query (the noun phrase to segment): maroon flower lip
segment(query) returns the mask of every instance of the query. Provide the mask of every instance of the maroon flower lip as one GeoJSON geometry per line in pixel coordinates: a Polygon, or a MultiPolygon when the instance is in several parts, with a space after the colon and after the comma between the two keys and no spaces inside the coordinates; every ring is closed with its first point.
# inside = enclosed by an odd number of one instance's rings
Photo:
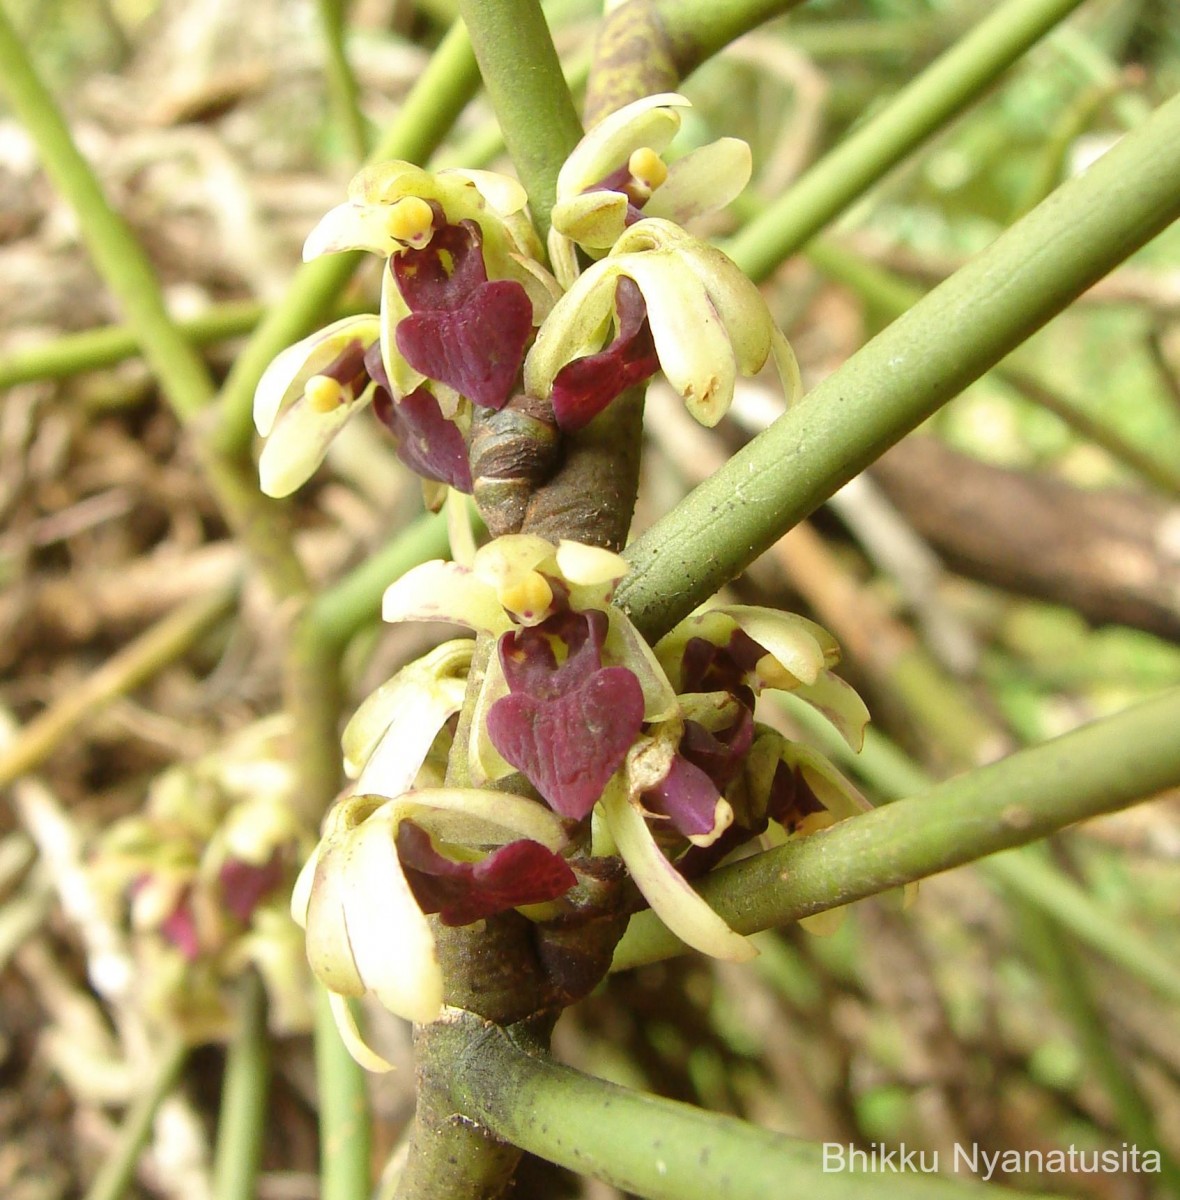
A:
{"type": "Polygon", "coordinates": [[[628,277],[620,277],[616,286],[615,305],[618,318],[618,332],[609,346],[596,353],[571,361],[558,372],[554,380],[551,399],[557,424],[564,432],[573,432],[582,428],[626,390],[646,380],[660,368],[647,317],[646,305],[638,286],[628,277]]]}
{"type": "Polygon", "coordinates": [[[409,885],[423,913],[438,913],[445,926],[465,925],[519,906],[558,899],[578,882],[566,860],[535,841],[523,839],[507,844],[474,863],[454,861],[436,849],[427,831],[410,819],[401,822],[396,836],[396,849],[409,885]]]}
{"type": "Polygon", "coordinates": [[[563,816],[581,821],[590,813],[612,775],[622,764],[643,725],[644,700],[641,685],[632,671],[622,666],[602,667],[602,647],[607,627],[607,616],[599,610],[580,613],[566,610],[537,625],[501,636],[498,655],[511,693],[492,704],[487,717],[488,736],[508,763],[520,770],[551,807],[563,816]],[[566,658],[559,665],[554,642],[565,648],[566,658]]]}
{"type": "Polygon", "coordinates": [[[460,392],[478,406],[496,410],[503,408],[513,393],[533,331],[531,303],[523,286],[514,280],[488,281],[481,245],[482,235],[476,222],[468,221],[440,227],[426,248],[409,250],[390,260],[390,267],[410,313],[398,323],[395,337],[400,352],[413,369],[460,392]]]}
{"type": "Polygon", "coordinates": [[[439,403],[427,387],[422,386],[400,399],[394,399],[391,386],[381,358],[380,345],[375,343],[367,352],[365,362],[369,374],[378,384],[373,401],[373,409],[378,418],[392,433],[397,441],[398,459],[420,476],[446,484],[468,494],[472,492],[473,484],[466,443],[457,425],[443,416],[439,403]]]}

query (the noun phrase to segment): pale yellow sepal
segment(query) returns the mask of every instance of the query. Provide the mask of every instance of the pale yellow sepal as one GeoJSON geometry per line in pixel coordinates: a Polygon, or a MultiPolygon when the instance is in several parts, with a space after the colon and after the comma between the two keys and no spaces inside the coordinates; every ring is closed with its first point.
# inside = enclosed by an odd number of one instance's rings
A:
{"type": "Polygon", "coordinates": [[[615,844],[637,886],[656,914],[672,932],[688,945],[710,956],[736,962],[747,961],[757,955],[757,949],[748,939],[732,930],[693,889],[661,852],[653,837],[641,810],[616,780],[608,785],[601,802],[603,815],[615,844]]]}

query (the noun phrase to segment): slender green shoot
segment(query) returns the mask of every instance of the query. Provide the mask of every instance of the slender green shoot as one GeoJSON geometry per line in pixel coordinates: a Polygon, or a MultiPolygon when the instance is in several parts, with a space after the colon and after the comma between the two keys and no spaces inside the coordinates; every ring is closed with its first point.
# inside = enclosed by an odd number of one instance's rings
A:
{"type": "Polygon", "coordinates": [[[982,95],[1027,50],[1079,6],[1082,0],[1008,0],[941,56],[879,112],[857,128],[731,241],[726,250],[756,281],[765,278],[913,150],[982,95]]]}
{"type": "Polygon", "coordinates": [[[364,1071],[351,1056],[341,1041],[329,1003],[326,988],[316,983],[315,1046],[317,1088],[319,1103],[321,1177],[321,1200],[357,1200],[369,1196],[371,1185],[370,1158],[370,1123],[364,1071]]]}
{"type": "Polygon", "coordinates": [[[113,209],[88,162],[76,146],[61,111],[29,61],[23,45],[5,10],[0,6],[0,87],[35,142],[47,174],[75,213],[83,239],[102,276],[116,298],[170,404],[183,421],[192,421],[207,407],[214,394],[214,384],[201,358],[170,318],[156,276],[143,248],[123,218],[113,209]]]}
{"type": "Polygon", "coordinates": [[[145,1092],[129,1109],[124,1119],[115,1148],[91,1183],[83,1200],[122,1200],[133,1183],[138,1158],[149,1137],[156,1114],[161,1104],[176,1086],[188,1057],[189,1049],[183,1042],[176,1040],[161,1050],[156,1073],[145,1092]]]}
{"type": "Polygon", "coordinates": [[[319,0],[318,4],[325,56],[325,76],[332,109],[347,149],[354,162],[359,163],[365,159],[369,141],[368,128],[360,107],[358,83],[347,58],[345,41],[348,1],[344,0],[319,0]]]}
{"type": "Polygon", "coordinates": [[[259,976],[250,971],[242,981],[239,1000],[238,1027],[228,1048],[218,1122],[213,1179],[214,1200],[254,1200],[264,1138],[269,1077],[269,1057],[265,990],[259,976]]]}

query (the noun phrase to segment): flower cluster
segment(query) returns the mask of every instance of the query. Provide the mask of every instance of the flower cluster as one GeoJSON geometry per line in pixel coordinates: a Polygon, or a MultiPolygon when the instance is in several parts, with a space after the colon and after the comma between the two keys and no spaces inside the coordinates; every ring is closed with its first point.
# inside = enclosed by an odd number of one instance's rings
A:
{"type": "Polygon", "coordinates": [[[252,965],[260,972],[267,986],[270,1021],[277,1032],[302,1031],[310,1025],[310,989],[299,932],[287,913],[287,899],[299,864],[311,844],[310,834],[299,822],[290,803],[295,779],[282,760],[287,727],[285,721],[272,719],[248,728],[218,754],[168,770],[154,782],[144,813],[118,821],[98,840],[88,868],[113,924],[129,924],[133,950],[145,967],[136,977],[149,981],[141,1002],[148,1015],[172,1025],[194,1042],[227,1036],[233,1025],[233,981],[252,965]]]}
{"type": "Polygon", "coordinates": [[[491,172],[451,170],[432,174],[402,161],[368,167],[351,182],[348,200],[327,213],[306,240],[304,257],[362,248],[384,258],[380,313],[344,318],[281,353],[256,388],[254,416],[265,443],[259,463],[262,488],[273,497],[291,493],[314,472],[340,428],[356,413],[369,406],[394,436],[401,460],[424,479],[430,504],[440,504],[446,488],[473,493],[471,448],[474,417],[522,406],[547,443],[557,443],[587,425],[624,391],[662,370],[697,419],[712,426],[730,404],[736,375],[756,373],[772,358],[791,397],[798,388],[795,361],[758,291],[723,253],[683,231],[679,223],[729,203],[750,176],[749,148],[736,139],[720,139],[668,165],[660,156],[679,126],[683,97],[661,94],[630,105],[603,121],[577,146],[559,175],[549,248],[554,273],[546,267],[519,183],[491,172]],[[580,275],[578,249],[597,261],[580,275]]]}
{"type": "MultiPolygon", "coordinates": [[[[402,162],[367,168],[309,236],[304,256],[361,248],[384,258],[380,313],[342,320],[278,356],[258,386],[254,415],[266,442],[259,464],[264,491],[285,495],[312,474],[342,423],[369,405],[397,439],[399,457],[425,480],[432,503],[452,490],[474,494],[495,537],[457,562],[428,562],[406,573],[384,595],[384,619],[448,621],[480,635],[446,643],[403,669],[361,706],[344,732],[344,768],[354,782],[334,807],[293,891],[292,913],[306,931],[307,958],[331,993],[341,1031],[359,1061],[383,1068],[354,1027],[346,998],[371,994],[395,1014],[428,1023],[443,1011],[444,980],[434,935],[435,925],[467,925],[514,910],[536,923],[538,946],[573,923],[615,913],[621,879],[630,910],[647,903],[688,945],[736,961],[756,951],[700,898],[689,882],[738,850],[814,830],[857,809],[863,802],[825,759],[755,720],[757,697],[765,688],[792,690],[828,716],[851,743],[858,743],[868,714],[856,694],[829,671],[838,654],[830,635],[804,618],[741,605],[696,613],[652,647],[611,599],[627,564],[609,550],[522,534],[511,516],[493,522],[482,499],[512,478],[482,471],[488,430],[530,436],[545,452],[519,456],[534,471],[560,460],[562,442],[595,420],[624,392],[661,370],[697,421],[714,426],[730,406],[737,378],[774,363],[790,399],[799,388],[795,359],[756,288],[720,250],[687,233],[681,223],[729,203],[750,177],[749,148],[726,138],[667,163],[663,156],[679,126],[683,97],[661,94],[630,105],[602,121],[575,149],[558,176],[546,265],[518,183],[486,172],[427,172],[402,162]]],[[[556,989],[563,998],[593,984],[584,972],[556,989]]]]}
{"type": "Polygon", "coordinates": [[[436,560],[414,568],[388,589],[383,605],[386,620],[447,620],[492,636],[495,650],[480,674],[473,671],[473,640],[450,641],[398,673],[359,708],[344,735],[345,766],[356,785],[329,815],[323,838],[297,884],[292,911],[306,930],[312,968],[337,996],[337,1012],[355,1054],[372,1067],[382,1064],[359,1040],[341,998],[372,992],[391,1012],[428,1022],[442,1011],[443,981],[427,914],[438,913],[444,924],[466,924],[514,908],[541,922],[555,915],[578,879],[573,866],[585,858],[620,858],[642,897],[685,942],[714,956],[741,961],[756,952],[694,892],[688,880],[750,842],[810,832],[857,810],[863,802],[826,759],[754,720],[756,697],[766,687],[793,691],[824,713],[856,745],[868,716],[857,694],[829,671],[837,652],[830,635],[804,618],[749,606],[714,607],[691,616],[652,648],[610,600],[627,566],[615,553],[583,545],[512,534],[482,546],[470,566],[436,560]],[[470,687],[472,721],[463,739],[452,725],[470,687]],[[539,800],[500,789],[511,776],[523,776],[539,800]],[[461,764],[464,787],[446,785],[448,764],[461,764]]]}

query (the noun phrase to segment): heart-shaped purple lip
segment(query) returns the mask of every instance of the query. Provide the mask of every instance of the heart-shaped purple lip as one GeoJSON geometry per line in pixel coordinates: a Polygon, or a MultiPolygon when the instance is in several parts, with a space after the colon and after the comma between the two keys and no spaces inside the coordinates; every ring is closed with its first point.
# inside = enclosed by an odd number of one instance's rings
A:
{"type": "Polygon", "coordinates": [[[480,407],[499,410],[512,396],[532,330],[532,307],[522,286],[514,281],[502,280],[480,285],[459,309],[411,313],[398,324],[396,334],[397,346],[408,363],[424,375],[452,387],[480,407]]]}
{"type": "Polygon", "coordinates": [[[552,390],[552,400],[555,418],[560,430],[571,432],[581,429],[627,389],[647,379],[660,367],[646,315],[646,306],[638,286],[629,278],[621,276],[616,287],[615,301],[619,330],[611,344],[599,352],[571,361],[556,374],[552,390]]]}
{"type": "Polygon", "coordinates": [[[489,710],[487,721],[488,735],[503,757],[526,776],[549,805],[562,816],[580,820],[589,814],[611,776],[619,768],[642,726],[644,701],[640,684],[630,669],[610,666],[596,671],[577,687],[556,698],[542,700],[520,692],[499,699],[489,710]]]}
{"type": "Polygon", "coordinates": [[[441,227],[424,249],[406,251],[389,262],[400,292],[411,312],[397,324],[396,340],[399,351],[414,369],[459,391],[477,405],[498,411],[511,397],[532,332],[532,306],[522,285],[514,280],[488,281],[482,253],[482,237],[477,223],[468,221],[441,227]]]}
{"type": "Polygon", "coordinates": [[[642,728],[644,703],[641,686],[634,673],[624,666],[601,666],[602,647],[608,627],[605,612],[564,610],[533,627],[502,635],[497,650],[511,694],[498,700],[487,713],[488,736],[505,759],[524,774],[551,807],[561,815],[580,820],[589,813],[642,728]],[[564,661],[558,661],[557,647],[564,648],[564,661]]]}
{"type": "Polygon", "coordinates": [[[524,839],[504,845],[477,862],[458,862],[437,851],[427,832],[410,819],[399,824],[396,841],[398,856],[414,897],[425,913],[438,913],[444,925],[465,925],[521,905],[545,902],[563,896],[577,881],[567,861],[535,841],[524,839]]]}

